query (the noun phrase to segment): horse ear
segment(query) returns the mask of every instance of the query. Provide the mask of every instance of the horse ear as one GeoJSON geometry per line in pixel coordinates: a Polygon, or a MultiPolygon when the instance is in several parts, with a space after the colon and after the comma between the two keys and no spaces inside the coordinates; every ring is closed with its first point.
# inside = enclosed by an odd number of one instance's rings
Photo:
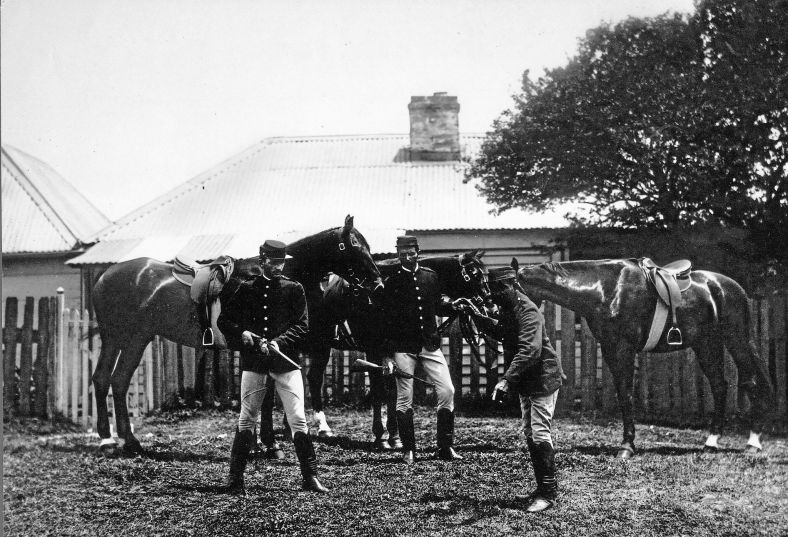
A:
{"type": "Polygon", "coordinates": [[[354,217],[349,214],[348,214],[345,219],[344,226],[344,231],[346,232],[350,231],[350,229],[354,227],[354,217]]]}
{"type": "Polygon", "coordinates": [[[513,257],[511,261],[511,267],[517,272],[519,272],[519,263],[515,256],[513,257]]]}

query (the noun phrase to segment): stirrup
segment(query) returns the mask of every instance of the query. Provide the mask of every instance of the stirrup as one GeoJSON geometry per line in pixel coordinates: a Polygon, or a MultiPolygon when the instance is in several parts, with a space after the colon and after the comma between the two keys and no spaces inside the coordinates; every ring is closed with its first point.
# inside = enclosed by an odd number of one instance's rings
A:
{"type": "Polygon", "coordinates": [[[214,337],[212,328],[209,327],[204,330],[202,338],[202,346],[214,346],[214,337]]]}
{"type": "Polygon", "coordinates": [[[667,337],[667,344],[676,346],[677,345],[682,345],[683,341],[682,336],[680,329],[673,325],[668,332],[667,337]]]}

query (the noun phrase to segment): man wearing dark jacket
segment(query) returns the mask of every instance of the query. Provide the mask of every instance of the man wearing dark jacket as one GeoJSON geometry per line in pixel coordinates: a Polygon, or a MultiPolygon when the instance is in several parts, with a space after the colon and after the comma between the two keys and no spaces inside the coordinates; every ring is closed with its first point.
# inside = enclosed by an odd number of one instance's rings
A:
{"type": "Polygon", "coordinates": [[[216,325],[224,334],[230,347],[241,351],[241,411],[231,451],[230,472],[227,486],[231,493],[244,493],[244,473],[248,457],[254,441],[253,431],[268,385],[268,376],[273,379],[293,435],[293,441],[303,477],[302,489],[320,492],[329,492],[317,479],[317,461],[305,418],[303,383],[300,368],[292,359],[297,359],[299,346],[307,333],[308,319],[305,295],[302,285],[281,275],[287,253],[285,243],[268,239],[260,248],[261,275],[252,281],[242,284],[223,309],[216,325]]]}
{"type": "MultiPolygon", "coordinates": [[[[419,359],[428,379],[434,384],[437,398],[437,457],[444,460],[463,459],[453,450],[454,426],[454,388],[446,360],[440,348],[441,339],[437,331],[436,315],[448,316],[451,312],[450,302],[441,296],[437,274],[430,269],[418,265],[418,240],[412,236],[399,236],[397,240],[397,250],[400,263],[398,270],[387,279],[382,294],[382,306],[385,322],[385,337],[388,350],[393,353],[393,363],[402,371],[412,375],[419,359]]],[[[413,379],[397,377],[397,421],[403,446],[403,461],[409,465],[415,461],[415,435],[412,404],[413,392],[413,379]]]]}
{"type": "Polygon", "coordinates": [[[479,328],[502,342],[504,349],[504,359],[509,365],[504,377],[495,387],[493,399],[502,398],[511,391],[516,391],[520,398],[524,430],[538,488],[529,498],[527,511],[534,512],[545,510],[554,504],[557,493],[557,485],[551,425],[559,388],[561,384],[561,375],[557,357],[546,333],[544,317],[534,303],[516,286],[516,273],[514,269],[507,267],[489,270],[489,279],[493,302],[498,306],[497,325],[485,318],[476,319],[479,328]]]}

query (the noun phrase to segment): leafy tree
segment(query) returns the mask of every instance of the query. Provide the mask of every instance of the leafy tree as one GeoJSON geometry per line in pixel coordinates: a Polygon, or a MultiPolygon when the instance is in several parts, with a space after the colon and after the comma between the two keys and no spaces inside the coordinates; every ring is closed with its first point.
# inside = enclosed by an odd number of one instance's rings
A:
{"type": "Polygon", "coordinates": [[[575,57],[564,67],[553,69],[534,82],[527,71],[513,110],[506,111],[494,124],[476,160],[468,167],[467,178],[481,177],[480,191],[500,210],[516,207],[545,209],[566,201],[579,201],[584,209],[571,215],[577,223],[612,227],[672,229],[704,223],[756,227],[768,221],[770,229],[788,226],[785,146],[786,134],[786,42],[788,9],[785,0],[726,0],[701,2],[695,16],[666,15],[649,19],[629,19],[613,27],[603,25],[588,32],[575,57]]]}

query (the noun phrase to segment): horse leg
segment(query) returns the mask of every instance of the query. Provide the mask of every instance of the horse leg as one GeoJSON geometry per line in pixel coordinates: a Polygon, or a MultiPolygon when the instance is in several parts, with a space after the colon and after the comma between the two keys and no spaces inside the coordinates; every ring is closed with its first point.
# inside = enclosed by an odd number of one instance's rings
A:
{"type": "Polygon", "coordinates": [[[330,359],[330,346],[320,343],[315,345],[311,354],[312,361],[307,376],[310,391],[310,395],[314,416],[314,423],[316,423],[318,428],[318,436],[323,437],[332,437],[334,434],[326,420],[324,411],[322,393],[325,369],[330,359]]]}
{"type": "Polygon", "coordinates": [[[107,400],[112,372],[119,350],[109,336],[102,336],[101,351],[92,378],[96,407],[96,423],[97,431],[101,439],[99,449],[107,456],[116,454],[117,445],[111,434],[108,413],[107,400]]]}
{"type": "Polygon", "coordinates": [[[373,445],[375,449],[389,449],[389,444],[382,439],[383,435],[386,430],[383,425],[382,420],[382,405],[385,399],[385,379],[382,373],[378,371],[369,372],[370,386],[370,398],[373,411],[373,417],[372,430],[374,437],[373,445]]]}
{"type": "Polygon", "coordinates": [[[719,449],[718,441],[724,427],[728,384],[724,376],[724,348],[720,337],[713,336],[706,339],[705,343],[694,347],[698,362],[702,370],[709,381],[714,402],[714,413],[709,434],[704,446],[708,450],[715,451],[719,449]]]}
{"type": "Polygon", "coordinates": [[[633,414],[634,353],[634,348],[623,342],[617,345],[611,344],[602,344],[602,355],[610,370],[616,389],[619,406],[622,414],[623,428],[623,436],[622,443],[617,454],[618,459],[630,459],[635,454],[635,424],[633,414]]]}
{"type": "Polygon", "coordinates": [[[396,386],[396,379],[392,376],[384,379],[384,383],[387,409],[387,416],[386,427],[388,431],[388,444],[391,449],[397,450],[402,448],[402,443],[400,438],[396,416],[397,393],[396,386]]]}
{"type": "Polygon", "coordinates": [[[750,431],[746,449],[747,453],[756,453],[762,450],[760,438],[764,423],[770,418],[774,403],[774,393],[765,364],[761,359],[754,343],[749,337],[742,339],[739,334],[732,334],[726,330],[726,345],[737,366],[739,377],[739,390],[748,397],[751,403],[751,407],[749,415],[750,431]]]}
{"type": "Polygon", "coordinates": [[[124,346],[111,377],[111,383],[118,437],[124,441],[123,448],[125,452],[133,454],[142,453],[142,448],[138,440],[134,436],[130,424],[126,399],[131,379],[142,358],[143,353],[151,338],[136,338],[124,346]]]}

